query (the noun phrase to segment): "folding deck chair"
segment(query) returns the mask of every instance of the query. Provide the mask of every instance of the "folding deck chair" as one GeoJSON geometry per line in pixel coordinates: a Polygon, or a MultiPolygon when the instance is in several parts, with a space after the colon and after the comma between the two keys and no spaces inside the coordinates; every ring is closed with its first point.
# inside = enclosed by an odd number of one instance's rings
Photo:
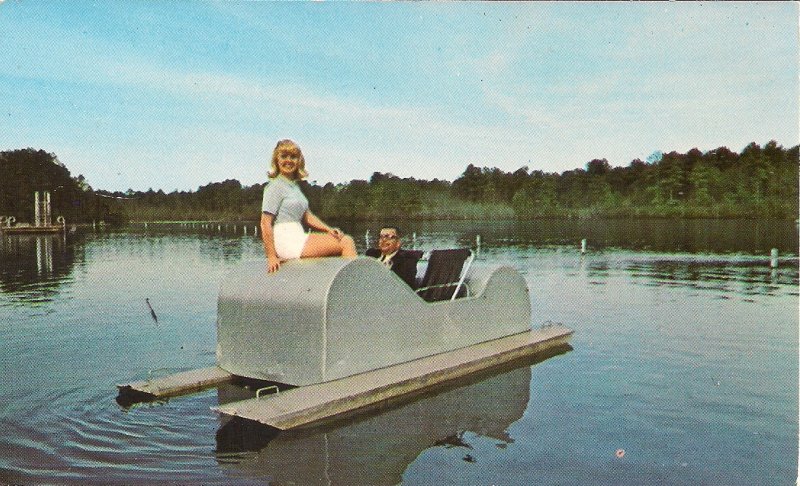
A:
{"type": "Polygon", "coordinates": [[[465,288],[464,281],[470,266],[474,258],[472,251],[468,249],[445,249],[443,250],[432,250],[429,256],[427,269],[420,285],[416,292],[425,300],[429,302],[439,301],[448,299],[452,301],[459,296],[459,292],[465,288]]]}

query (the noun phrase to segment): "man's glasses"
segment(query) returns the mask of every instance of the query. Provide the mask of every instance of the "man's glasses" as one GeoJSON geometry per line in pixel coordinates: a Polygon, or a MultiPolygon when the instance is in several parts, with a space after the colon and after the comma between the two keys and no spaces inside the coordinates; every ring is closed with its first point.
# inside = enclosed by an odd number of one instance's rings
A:
{"type": "Polygon", "coordinates": [[[379,237],[380,240],[388,239],[389,240],[394,240],[398,239],[398,236],[396,235],[384,234],[380,234],[379,237]]]}

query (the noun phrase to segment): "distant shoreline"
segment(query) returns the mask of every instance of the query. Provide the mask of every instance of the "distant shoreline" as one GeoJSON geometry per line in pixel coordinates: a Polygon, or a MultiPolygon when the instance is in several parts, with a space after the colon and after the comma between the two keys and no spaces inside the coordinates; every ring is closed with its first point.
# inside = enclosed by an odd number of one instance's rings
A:
{"type": "MultiPolygon", "coordinates": [[[[792,221],[792,218],[787,218],[752,216],[729,216],[725,217],[703,216],[684,217],[678,216],[538,216],[527,218],[514,217],[508,218],[492,218],[492,221],[517,222],[532,221],[569,220],[581,221],[592,220],[607,220],[612,221],[629,220],[633,221],[664,220],[689,221],[698,220],[728,221],[741,220],[782,221],[792,221]]],[[[195,224],[260,225],[259,220],[207,219],[209,220],[130,220],[127,225],[150,224],[195,224]]],[[[445,218],[408,217],[404,218],[390,218],[394,221],[405,222],[467,221],[485,221],[487,218],[461,218],[453,217],[445,218]]],[[[378,223],[383,222],[387,218],[367,218],[361,219],[325,217],[332,221],[361,222],[365,223],[374,222],[378,223]]],[[[92,223],[81,223],[74,226],[81,227],[92,226],[92,223]]],[[[119,225],[125,226],[126,222],[119,225]]],[[[796,218],[795,222],[800,223],[796,218]]]]}

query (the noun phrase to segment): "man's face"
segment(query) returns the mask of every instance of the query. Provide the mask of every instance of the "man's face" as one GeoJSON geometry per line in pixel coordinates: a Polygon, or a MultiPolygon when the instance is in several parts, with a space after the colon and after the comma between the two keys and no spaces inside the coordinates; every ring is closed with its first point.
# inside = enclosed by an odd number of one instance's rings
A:
{"type": "Polygon", "coordinates": [[[382,228],[379,234],[378,247],[383,255],[392,254],[400,248],[400,240],[399,236],[394,228],[382,228]]]}

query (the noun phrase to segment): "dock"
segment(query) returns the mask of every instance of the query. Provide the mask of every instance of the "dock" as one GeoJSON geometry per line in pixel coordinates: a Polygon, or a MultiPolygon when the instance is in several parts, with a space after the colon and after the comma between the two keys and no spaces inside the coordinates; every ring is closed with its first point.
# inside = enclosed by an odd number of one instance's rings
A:
{"type": "Polygon", "coordinates": [[[11,235],[12,234],[49,234],[60,233],[64,231],[64,227],[60,225],[42,226],[23,226],[14,226],[0,227],[0,233],[11,235]]]}
{"type": "Polygon", "coordinates": [[[10,216],[0,215],[0,233],[8,235],[17,234],[44,234],[65,232],[65,219],[61,216],[56,217],[56,222],[61,224],[52,224],[51,209],[51,196],[49,191],[34,191],[34,219],[32,224],[21,224],[13,226],[11,225],[16,222],[16,217],[10,216]]]}
{"type": "Polygon", "coordinates": [[[327,382],[304,386],[273,394],[236,402],[211,408],[220,414],[251,420],[282,430],[299,428],[342,418],[353,413],[359,413],[378,408],[395,399],[411,397],[477,372],[497,367],[560,346],[565,346],[573,331],[561,325],[550,325],[545,327],[394,365],[327,382]]]}

